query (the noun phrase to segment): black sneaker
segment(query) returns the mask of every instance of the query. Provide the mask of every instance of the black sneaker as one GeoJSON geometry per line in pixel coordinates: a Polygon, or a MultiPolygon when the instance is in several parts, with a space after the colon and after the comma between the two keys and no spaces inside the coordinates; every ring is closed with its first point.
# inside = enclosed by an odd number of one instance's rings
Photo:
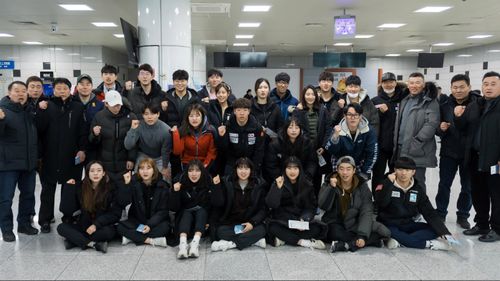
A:
{"type": "Polygon", "coordinates": [[[98,251],[102,252],[103,253],[107,253],[108,246],[108,242],[97,242],[94,244],[94,248],[98,251]]]}
{"type": "Polygon", "coordinates": [[[471,226],[467,219],[468,218],[457,218],[457,224],[462,228],[467,230],[471,228],[471,226]]]}
{"type": "Polygon", "coordinates": [[[487,233],[491,230],[488,228],[481,229],[483,228],[481,228],[477,225],[476,224],[473,228],[463,231],[464,236],[465,235],[472,236],[478,235],[482,235],[489,234],[487,233]]]}
{"type": "Polygon", "coordinates": [[[70,240],[65,239],[64,242],[65,249],[67,250],[77,247],[77,245],[72,243],[73,242],[68,241],[70,240]]]}
{"type": "Polygon", "coordinates": [[[43,233],[50,233],[51,231],[50,223],[43,223],[42,222],[40,231],[43,233]]]}
{"type": "Polygon", "coordinates": [[[500,240],[500,236],[496,231],[492,230],[487,234],[483,235],[484,236],[479,237],[479,241],[484,242],[493,242],[498,241],[500,240]]]}
{"type": "Polygon", "coordinates": [[[331,248],[330,247],[330,252],[334,253],[335,252],[347,251],[346,244],[345,242],[341,241],[332,241],[331,248]]]}
{"type": "Polygon", "coordinates": [[[16,237],[12,231],[13,230],[8,230],[10,231],[2,231],[3,240],[6,242],[14,242],[16,239],[16,237]]]}
{"type": "Polygon", "coordinates": [[[17,231],[18,233],[22,233],[28,235],[37,235],[39,231],[37,230],[39,229],[32,227],[34,226],[28,225],[20,225],[22,226],[18,226],[17,231]]]}

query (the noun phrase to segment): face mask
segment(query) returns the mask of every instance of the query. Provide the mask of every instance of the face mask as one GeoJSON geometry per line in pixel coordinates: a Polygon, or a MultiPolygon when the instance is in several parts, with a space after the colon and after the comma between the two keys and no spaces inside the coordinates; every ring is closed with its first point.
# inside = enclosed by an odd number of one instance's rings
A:
{"type": "Polygon", "coordinates": [[[358,98],[359,94],[360,93],[347,93],[348,97],[351,99],[353,99],[358,98]]]}
{"type": "Polygon", "coordinates": [[[394,93],[395,89],[393,88],[394,89],[390,90],[383,89],[386,94],[390,94],[394,93]]]}

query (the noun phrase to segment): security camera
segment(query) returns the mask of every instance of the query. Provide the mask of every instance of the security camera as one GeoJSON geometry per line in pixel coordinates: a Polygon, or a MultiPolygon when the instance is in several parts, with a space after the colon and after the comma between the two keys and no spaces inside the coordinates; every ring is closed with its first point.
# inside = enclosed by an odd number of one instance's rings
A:
{"type": "Polygon", "coordinates": [[[54,33],[58,32],[58,27],[57,23],[52,23],[50,29],[51,32],[54,33]]]}

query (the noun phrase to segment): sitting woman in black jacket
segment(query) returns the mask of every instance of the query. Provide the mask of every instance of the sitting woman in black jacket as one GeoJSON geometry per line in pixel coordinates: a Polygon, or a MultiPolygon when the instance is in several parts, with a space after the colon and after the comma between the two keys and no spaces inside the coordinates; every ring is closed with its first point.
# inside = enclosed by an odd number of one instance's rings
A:
{"type": "Polygon", "coordinates": [[[322,217],[322,221],[328,225],[327,241],[332,241],[331,251],[355,251],[366,246],[382,246],[382,238],[390,239],[390,232],[385,226],[378,222],[374,221],[372,195],[365,180],[361,177],[355,174],[356,170],[355,160],[349,156],[344,156],[339,159],[336,166],[337,171],[327,176],[324,183],[321,188],[318,199],[319,207],[326,211],[322,217]]]}
{"type": "Polygon", "coordinates": [[[266,198],[266,204],[271,210],[271,217],[268,223],[268,230],[270,239],[274,239],[274,244],[276,247],[285,244],[302,246],[308,248],[325,249],[324,243],[320,239],[326,228],[323,224],[313,221],[315,210],[316,200],[312,184],[304,175],[300,161],[297,157],[293,156],[285,160],[284,169],[284,175],[277,178],[270,188],[266,198]]]}
{"type": "Polygon", "coordinates": [[[266,247],[265,237],[266,231],[263,222],[266,216],[266,207],[264,201],[265,191],[264,187],[265,183],[261,178],[257,177],[253,164],[249,158],[239,158],[236,162],[232,174],[223,178],[222,184],[218,176],[213,179],[216,186],[212,195],[212,207],[217,207],[220,211],[219,221],[217,223],[216,237],[221,240],[213,242],[211,246],[212,251],[225,251],[229,249],[237,248],[241,250],[252,245],[264,248],[266,247]]]}
{"type": "Polygon", "coordinates": [[[267,152],[265,158],[263,173],[267,181],[271,182],[281,175],[283,168],[283,164],[285,160],[292,156],[296,156],[300,160],[306,175],[310,181],[312,179],[317,167],[317,156],[313,146],[309,139],[305,136],[303,127],[299,120],[294,115],[288,119],[283,127],[278,134],[278,138],[274,139],[267,148],[267,152]]]}
{"type": "Polygon", "coordinates": [[[199,258],[199,244],[201,236],[205,231],[210,209],[210,195],[212,187],[212,180],[208,172],[200,160],[195,159],[190,161],[187,165],[186,171],[181,176],[179,181],[174,184],[169,200],[171,210],[176,212],[176,228],[180,238],[179,251],[177,257],[183,259],[190,257],[199,258]],[[187,235],[195,233],[189,247],[188,253],[187,235]]]}
{"type": "Polygon", "coordinates": [[[128,201],[131,205],[128,214],[128,219],[120,222],[117,229],[119,234],[123,236],[122,245],[125,245],[132,241],[138,245],[145,244],[167,247],[166,236],[170,229],[168,204],[169,188],[168,183],[162,180],[160,176],[154,160],[150,158],[143,158],[138,165],[138,175],[132,179],[131,172],[124,175],[125,188],[128,192],[128,201]]]}
{"type": "Polygon", "coordinates": [[[61,210],[65,216],[71,217],[76,212],[80,212],[76,219],[76,223],[61,223],[57,228],[58,234],[65,238],[64,243],[67,250],[78,246],[83,249],[91,247],[106,254],[108,245],[108,241],[112,240],[116,233],[114,225],[119,221],[121,213],[121,209],[115,201],[113,187],[110,183],[103,166],[101,162],[93,161],[88,164],[85,170],[87,174],[82,182],[70,179],[62,188],[61,210]]]}

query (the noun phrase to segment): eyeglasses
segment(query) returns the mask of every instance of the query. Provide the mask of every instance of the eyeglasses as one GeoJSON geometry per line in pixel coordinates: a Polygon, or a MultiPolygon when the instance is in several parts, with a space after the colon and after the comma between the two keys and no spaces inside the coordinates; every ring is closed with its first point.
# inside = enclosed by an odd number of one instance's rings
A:
{"type": "Polygon", "coordinates": [[[277,84],[284,85],[288,85],[288,82],[284,81],[278,81],[277,84]]]}
{"type": "Polygon", "coordinates": [[[348,113],[346,115],[348,118],[357,119],[360,117],[360,114],[356,114],[348,113]]]}

